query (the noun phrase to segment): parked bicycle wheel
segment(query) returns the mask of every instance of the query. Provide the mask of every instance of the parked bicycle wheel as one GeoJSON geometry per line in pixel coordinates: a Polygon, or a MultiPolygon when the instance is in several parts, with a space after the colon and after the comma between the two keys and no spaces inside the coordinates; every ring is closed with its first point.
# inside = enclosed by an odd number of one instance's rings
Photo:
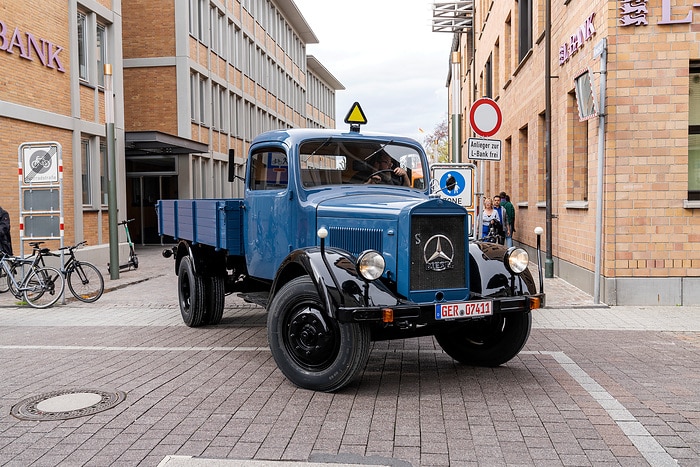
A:
{"type": "Polygon", "coordinates": [[[97,267],[90,263],[86,262],[76,261],[73,268],[68,271],[66,278],[69,289],[75,298],[84,302],[89,303],[94,302],[100,298],[104,290],[104,279],[97,267]]]}
{"type": "Polygon", "coordinates": [[[19,266],[20,271],[18,276],[18,266],[15,264],[11,264],[10,268],[15,281],[11,280],[9,276],[4,275],[5,279],[5,285],[10,292],[16,297],[22,297],[22,292],[16,288],[15,282],[20,283],[22,278],[28,269],[19,266]]]}
{"type": "Polygon", "coordinates": [[[4,293],[10,290],[10,284],[11,282],[4,269],[5,268],[0,268],[0,293],[4,293]]]}
{"type": "Polygon", "coordinates": [[[36,308],[46,308],[56,303],[63,293],[65,284],[61,273],[58,269],[51,267],[46,267],[32,270],[25,283],[24,298],[30,305],[36,308]]]}

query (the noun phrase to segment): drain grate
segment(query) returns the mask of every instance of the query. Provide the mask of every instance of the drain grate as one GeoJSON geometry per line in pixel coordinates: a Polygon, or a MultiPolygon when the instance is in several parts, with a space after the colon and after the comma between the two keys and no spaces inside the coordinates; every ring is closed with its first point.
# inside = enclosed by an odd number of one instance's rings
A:
{"type": "Polygon", "coordinates": [[[126,394],[121,391],[112,392],[90,389],[73,389],[56,391],[28,398],[13,406],[10,414],[21,420],[41,421],[64,420],[86,416],[101,412],[110,409],[125,400],[126,394]]]}

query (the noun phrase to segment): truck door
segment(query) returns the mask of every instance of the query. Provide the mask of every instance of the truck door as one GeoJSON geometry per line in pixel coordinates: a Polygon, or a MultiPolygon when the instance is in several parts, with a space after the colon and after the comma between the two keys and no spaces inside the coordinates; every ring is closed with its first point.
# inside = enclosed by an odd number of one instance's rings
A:
{"type": "Polygon", "coordinates": [[[289,190],[289,171],[287,153],[279,147],[254,149],[248,162],[248,171],[245,201],[244,226],[245,255],[249,276],[265,279],[273,279],[279,264],[288,254],[292,245],[291,232],[295,222],[289,190]]]}

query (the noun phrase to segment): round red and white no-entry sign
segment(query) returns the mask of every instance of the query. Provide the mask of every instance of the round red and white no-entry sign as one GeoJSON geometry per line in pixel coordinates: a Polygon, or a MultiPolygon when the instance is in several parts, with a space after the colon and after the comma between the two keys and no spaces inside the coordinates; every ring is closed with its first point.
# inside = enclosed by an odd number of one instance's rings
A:
{"type": "Polygon", "coordinates": [[[470,112],[470,124],[473,130],[479,135],[483,137],[489,137],[496,133],[500,128],[502,121],[502,116],[501,111],[498,105],[494,100],[487,98],[482,98],[475,101],[471,107],[470,112]]]}

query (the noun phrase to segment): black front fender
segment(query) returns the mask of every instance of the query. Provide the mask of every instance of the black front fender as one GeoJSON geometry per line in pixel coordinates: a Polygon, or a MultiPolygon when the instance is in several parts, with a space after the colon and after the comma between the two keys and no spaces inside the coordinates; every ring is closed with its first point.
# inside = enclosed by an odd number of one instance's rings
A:
{"type": "Polygon", "coordinates": [[[496,243],[480,242],[470,242],[470,293],[485,297],[512,295],[533,295],[537,294],[536,284],[529,270],[525,271],[517,276],[508,271],[503,261],[507,248],[496,243]]]}
{"type": "Polygon", "coordinates": [[[285,259],[278,270],[273,283],[269,297],[271,301],[283,285],[295,278],[307,274],[312,280],[324,305],[327,316],[337,319],[337,308],[360,308],[372,306],[392,306],[398,304],[398,300],[382,282],[378,281],[369,282],[360,277],[355,268],[355,256],[343,250],[335,248],[325,248],[324,253],[317,247],[294,250],[285,259]]]}

